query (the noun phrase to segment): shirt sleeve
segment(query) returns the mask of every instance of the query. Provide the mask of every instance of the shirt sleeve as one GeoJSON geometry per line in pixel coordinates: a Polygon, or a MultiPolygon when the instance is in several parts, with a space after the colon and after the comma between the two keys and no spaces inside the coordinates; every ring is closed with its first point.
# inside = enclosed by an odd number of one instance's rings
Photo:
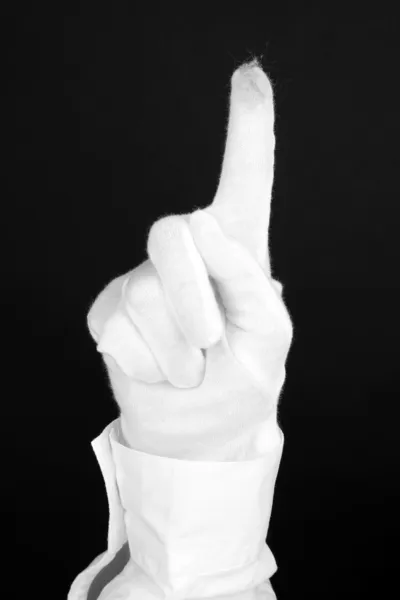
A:
{"type": "Polygon", "coordinates": [[[275,485],[283,449],[284,436],[277,424],[267,452],[258,458],[236,462],[185,460],[147,454],[127,447],[122,434],[119,417],[91,442],[105,482],[109,508],[108,549],[76,578],[71,587],[67,600],[86,600],[86,594],[91,582],[98,572],[113,559],[122,546],[128,541],[131,559],[162,593],[160,597],[179,600],[209,598],[232,595],[235,599],[240,599],[240,593],[259,587],[266,591],[260,598],[275,598],[269,579],[277,570],[276,561],[265,540],[269,526],[275,485]]]}

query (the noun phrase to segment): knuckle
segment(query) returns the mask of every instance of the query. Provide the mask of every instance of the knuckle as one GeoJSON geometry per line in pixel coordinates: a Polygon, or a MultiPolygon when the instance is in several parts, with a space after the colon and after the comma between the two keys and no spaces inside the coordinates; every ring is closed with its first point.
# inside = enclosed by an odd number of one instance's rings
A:
{"type": "Polygon", "coordinates": [[[105,323],[115,311],[121,296],[121,291],[126,275],[122,275],[111,281],[98,295],[93,302],[87,315],[87,325],[92,336],[95,341],[101,336],[105,323]]]}
{"type": "Polygon", "coordinates": [[[271,282],[273,286],[280,296],[282,296],[283,288],[283,287],[282,283],[276,280],[272,279],[271,278],[271,282]]]}
{"type": "Polygon", "coordinates": [[[281,298],[277,304],[278,309],[276,322],[278,335],[280,336],[284,344],[290,346],[293,338],[294,329],[292,320],[290,314],[286,305],[281,298]]]}
{"type": "Polygon", "coordinates": [[[294,330],[293,327],[291,320],[288,316],[284,321],[283,330],[283,337],[285,344],[289,350],[292,343],[294,330]]]}
{"type": "Polygon", "coordinates": [[[149,231],[147,246],[149,253],[155,243],[162,243],[176,236],[177,232],[181,231],[184,221],[179,215],[168,215],[161,218],[154,222],[149,231]]]}

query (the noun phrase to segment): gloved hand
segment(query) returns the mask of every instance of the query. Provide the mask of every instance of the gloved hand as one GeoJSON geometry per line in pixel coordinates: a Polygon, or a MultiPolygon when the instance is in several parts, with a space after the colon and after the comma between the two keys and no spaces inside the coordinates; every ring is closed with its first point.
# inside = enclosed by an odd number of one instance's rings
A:
{"type": "Polygon", "coordinates": [[[127,444],[135,450],[174,458],[235,461],[254,458],[267,451],[276,430],[277,404],[285,377],[285,364],[293,336],[293,328],[288,311],[282,300],[282,285],[272,278],[268,244],[268,233],[274,162],[274,110],[271,84],[256,63],[250,63],[236,70],[232,76],[228,132],[220,182],[214,200],[208,208],[186,215],[175,215],[162,218],[153,224],[149,234],[147,247],[149,259],[127,274],[115,279],[99,295],[88,314],[88,325],[106,364],[112,389],[121,410],[121,427],[127,444]]]}

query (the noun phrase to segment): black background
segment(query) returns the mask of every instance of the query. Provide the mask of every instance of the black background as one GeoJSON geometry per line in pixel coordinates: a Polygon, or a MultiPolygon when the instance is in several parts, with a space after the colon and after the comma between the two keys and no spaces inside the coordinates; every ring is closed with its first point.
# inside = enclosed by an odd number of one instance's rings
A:
{"type": "MultiPolygon", "coordinates": [[[[3,207],[4,274],[2,278],[3,342],[9,360],[3,376],[5,423],[19,467],[16,471],[16,550],[11,560],[18,570],[16,598],[65,599],[72,579],[106,548],[108,512],[104,483],[90,443],[118,413],[100,357],[86,327],[86,315],[96,295],[112,279],[146,260],[146,237],[152,222],[167,214],[187,213],[210,203],[216,190],[224,145],[231,73],[243,62],[257,56],[273,82],[276,108],[276,161],[270,233],[274,276],[284,284],[284,297],[296,329],[286,368],[287,378],[281,401],[281,425],[286,440],[276,488],[268,541],[279,567],[271,582],[279,600],[392,598],[398,565],[399,505],[398,435],[399,403],[399,181],[399,22],[379,2],[370,13],[350,4],[263,2],[246,6],[160,3],[102,3],[90,2],[26,6],[10,24],[9,88],[15,122],[12,143],[14,161],[8,171],[9,199],[3,207]]],[[[2,478],[3,497],[9,498],[9,479],[2,478]]]]}

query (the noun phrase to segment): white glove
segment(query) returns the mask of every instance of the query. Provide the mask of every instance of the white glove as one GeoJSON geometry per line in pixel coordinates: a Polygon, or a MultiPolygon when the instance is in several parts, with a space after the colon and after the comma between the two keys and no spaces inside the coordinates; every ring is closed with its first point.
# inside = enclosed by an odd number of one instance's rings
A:
{"type": "Polygon", "coordinates": [[[149,259],[128,273],[112,281],[96,299],[88,315],[89,328],[105,361],[112,389],[121,411],[121,426],[127,444],[135,450],[175,458],[236,461],[256,457],[266,452],[276,429],[277,403],[285,377],[285,364],[293,336],[292,322],[281,297],[282,285],[272,278],[268,246],[268,234],[274,163],[274,111],[271,85],[263,71],[255,64],[240,67],[232,76],[229,120],[225,153],[220,181],[215,198],[207,209],[190,214],[164,217],[153,224],[149,234],[147,247],[149,259]]]}

